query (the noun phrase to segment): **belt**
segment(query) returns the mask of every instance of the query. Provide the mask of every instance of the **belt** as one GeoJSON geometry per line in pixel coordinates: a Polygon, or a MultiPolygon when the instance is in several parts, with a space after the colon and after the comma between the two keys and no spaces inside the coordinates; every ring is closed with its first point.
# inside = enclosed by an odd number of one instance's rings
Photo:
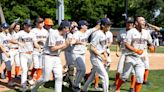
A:
{"type": "Polygon", "coordinates": [[[19,48],[10,48],[16,50],[19,48]]]}
{"type": "Polygon", "coordinates": [[[60,56],[58,55],[53,55],[46,53],[44,53],[44,55],[55,56],[60,56]]]}
{"type": "Polygon", "coordinates": [[[26,54],[32,54],[32,51],[27,51],[29,52],[23,52],[26,54]]]}

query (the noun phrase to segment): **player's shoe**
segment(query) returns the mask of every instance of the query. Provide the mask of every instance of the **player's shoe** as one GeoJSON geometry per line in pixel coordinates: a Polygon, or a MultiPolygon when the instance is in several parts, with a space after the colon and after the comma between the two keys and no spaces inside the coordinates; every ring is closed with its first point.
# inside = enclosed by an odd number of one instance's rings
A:
{"type": "Polygon", "coordinates": [[[116,88],[116,83],[112,83],[114,84],[110,85],[110,90],[115,90],[116,88]]]}
{"type": "Polygon", "coordinates": [[[134,88],[130,88],[129,92],[134,92],[134,88]]]}
{"type": "Polygon", "coordinates": [[[6,79],[6,75],[3,73],[1,73],[1,79],[6,79]]]}
{"type": "Polygon", "coordinates": [[[78,87],[72,86],[72,90],[75,92],[81,92],[80,88],[78,87]]]}
{"type": "Polygon", "coordinates": [[[36,81],[32,79],[33,80],[28,80],[28,82],[30,85],[34,85],[36,81]]]}
{"type": "Polygon", "coordinates": [[[97,91],[103,91],[103,89],[99,87],[95,87],[93,88],[97,91]]]}
{"type": "Polygon", "coordinates": [[[27,90],[27,89],[26,85],[23,85],[22,88],[22,92],[26,92],[27,90]]]}
{"type": "Polygon", "coordinates": [[[149,86],[150,84],[150,82],[146,81],[148,82],[143,82],[143,85],[145,85],[149,86]]]}
{"type": "Polygon", "coordinates": [[[21,75],[17,76],[15,74],[15,79],[18,80],[22,79],[21,78],[21,75]]]}
{"type": "Polygon", "coordinates": [[[8,86],[12,87],[16,85],[16,83],[12,81],[9,81],[8,84],[8,86]]]}
{"type": "Polygon", "coordinates": [[[32,85],[30,88],[31,92],[37,92],[36,85],[32,85]]]}

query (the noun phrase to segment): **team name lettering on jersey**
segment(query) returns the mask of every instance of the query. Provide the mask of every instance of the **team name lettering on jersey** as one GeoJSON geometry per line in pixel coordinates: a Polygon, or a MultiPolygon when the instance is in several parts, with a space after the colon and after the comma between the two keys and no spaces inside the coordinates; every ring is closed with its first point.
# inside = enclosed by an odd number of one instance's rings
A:
{"type": "Polygon", "coordinates": [[[3,44],[8,44],[9,42],[9,40],[5,40],[4,39],[3,44]]]}
{"type": "Polygon", "coordinates": [[[87,38],[82,38],[84,39],[80,39],[80,42],[87,42],[87,38]]]}
{"type": "Polygon", "coordinates": [[[56,45],[55,43],[56,46],[60,45],[64,43],[64,41],[56,41],[56,45]]]}
{"type": "Polygon", "coordinates": [[[146,44],[147,40],[142,38],[136,38],[134,39],[133,39],[132,43],[135,44],[146,44]]]}
{"type": "Polygon", "coordinates": [[[27,37],[29,38],[24,38],[20,39],[21,41],[26,42],[32,42],[33,41],[32,38],[27,37]]]}
{"type": "Polygon", "coordinates": [[[107,39],[100,41],[100,44],[103,46],[107,44],[107,39]]]}
{"type": "Polygon", "coordinates": [[[40,39],[42,38],[46,39],[48,37],[46,36],[35,36],[40,39]]]}

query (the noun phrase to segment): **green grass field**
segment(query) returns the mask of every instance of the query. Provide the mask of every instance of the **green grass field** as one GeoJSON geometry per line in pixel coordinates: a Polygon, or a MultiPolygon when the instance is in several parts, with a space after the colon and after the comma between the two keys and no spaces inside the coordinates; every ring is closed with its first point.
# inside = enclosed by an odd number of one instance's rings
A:
{"type": "MultiPolygon", "coordinates": [[[[151,72],[150,70],[149,79],[150,85],[143,85],[142,88],[141,92],[163,92],[164,88],[164,83],[163,85],[164,81],[164,70],[152,70],[151,72]]],[[[39,88],[38,92],[54,92],[54,87],[53,89],[54,82],[51,81],[45,84],[45,85],[40,88],[39,88]]],[[[128,92],[129,90],[130,83],[129,80],[121,87],[121,92],[128,92]]],[[[113,84],[114,82],[115,71],[111,71],[109,74],[110,78],[110,84],[113,84]]],[[[64,87],[63,88],[63,92],[73,92],[70,88],[64,87]]],[[[11,91],[6,91],[9,92],[19,92],[19,90],[9,90],[11,91]]],[[[113,92],[115,91],[109,90],[109,92],[113,92]]],[[[93,92],[95,91],[91,91],[89,92],[93,92]]],[[[28,92],[30,92],[29,90],[28,92]]],[[[91,89],[91,86],[90,87],[91,89]]]]}
{"type": "MultiPolygon", "coordinates": [[[[164,53],[164,46],[158,46],[160,47],[156,47],[156,49],[155,53],[164,53]]],[[[110,49],[112,50],[110,51],[116,51],[116,46],[114,45],[112,45],[110,49]]]]}

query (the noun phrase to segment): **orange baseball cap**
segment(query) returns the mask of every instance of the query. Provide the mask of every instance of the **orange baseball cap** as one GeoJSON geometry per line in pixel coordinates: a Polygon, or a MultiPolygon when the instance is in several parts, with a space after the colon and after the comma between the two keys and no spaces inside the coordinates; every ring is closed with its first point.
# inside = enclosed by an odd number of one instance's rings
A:
{"type": "Polygon", "coordinates": [[[45,18],[44,23],[46,25],[54,25],[52,19],[48,18],[45,18]]]}

